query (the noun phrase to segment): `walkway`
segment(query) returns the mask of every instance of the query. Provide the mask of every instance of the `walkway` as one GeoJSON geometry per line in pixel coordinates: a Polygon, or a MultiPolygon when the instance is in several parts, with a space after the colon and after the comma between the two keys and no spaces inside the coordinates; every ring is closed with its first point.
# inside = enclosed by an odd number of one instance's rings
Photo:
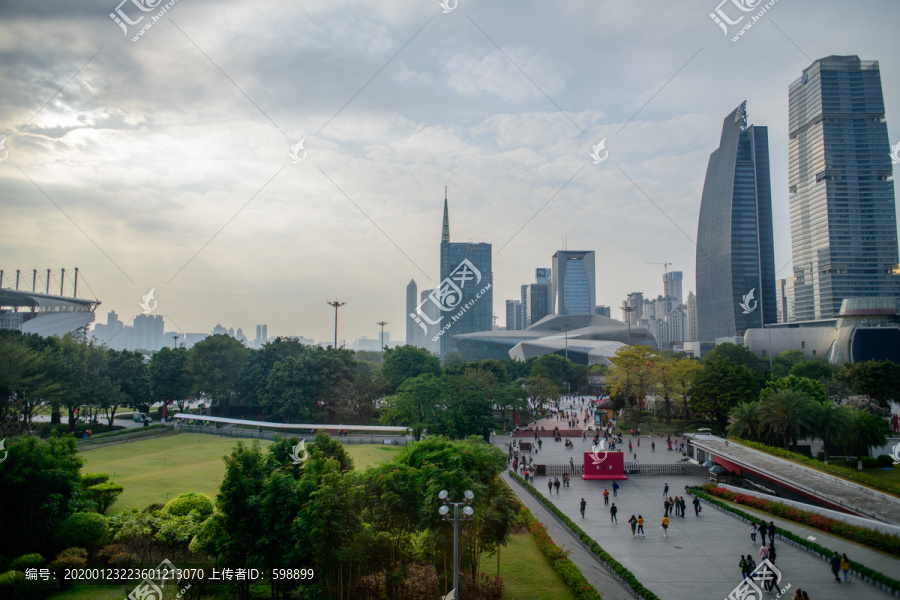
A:
{"type": "Polygon", "coordinates": [[[854,513],[900,526],[900,499],[895,497],[757,450],[713,436],[700,435],[694,437],[691,443],[697,447],[786,488],[836,505],[854,513]]]}

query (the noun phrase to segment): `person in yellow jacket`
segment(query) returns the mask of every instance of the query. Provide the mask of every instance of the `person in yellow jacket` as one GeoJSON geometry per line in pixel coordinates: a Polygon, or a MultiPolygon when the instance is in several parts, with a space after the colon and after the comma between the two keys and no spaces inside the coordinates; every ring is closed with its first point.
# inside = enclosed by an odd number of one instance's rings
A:
{"type": "Polygon", "coordinates": [[[844,582],[851,582],[849,575],[850,567],[850,562],[846,554],[846,553],[842,554],[842,558],[840,563],[840,567],[843,572],[844,582]]]}
{"type": "Polygon", "coordinates": [[[661,526],[664,531],[665,537],[668,537],[667,529],[668,529],[669,522],[669,518],[666,516],[664,516],[661,523],[661,526]]]}

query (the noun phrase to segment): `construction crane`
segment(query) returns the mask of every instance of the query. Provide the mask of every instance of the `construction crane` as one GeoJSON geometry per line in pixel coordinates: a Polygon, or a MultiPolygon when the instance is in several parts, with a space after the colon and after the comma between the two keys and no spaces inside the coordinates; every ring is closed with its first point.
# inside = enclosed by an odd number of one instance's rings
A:
{"type": "Polygon", "coordinates": [[[644,264],[655,264],[659,265],[660,264],[664,265],[664,274],[667,275],[667,267],[671,265],[673,265],[673,263],[665,261],[663,262],[648,262],[644,264]]]}

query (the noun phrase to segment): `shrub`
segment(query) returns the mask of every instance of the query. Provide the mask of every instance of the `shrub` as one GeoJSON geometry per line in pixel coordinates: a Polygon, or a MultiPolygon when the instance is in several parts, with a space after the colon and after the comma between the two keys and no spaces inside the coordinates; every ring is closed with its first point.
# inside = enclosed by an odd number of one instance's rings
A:
{"type": "Polygon", "coordinates": [[[60,587],[64,589],[70,586],[74,581],[70,579],[63,578],[65,569],[72,569],[83,568],[87,566],[87,560],[88,552],[83,548],[67,548],[58,554],[56,558],[47,566],[53,571],[60,583],[60,587]]]}
{"type": "Polygon", "coordinates": [[[93,548],[103,543],[108,527],[108,521],[103,515],[96,513],[74,513],[63,521],[57,528],[56,535],[56,542],[60,548],[76,547],[93,548]]]}
{"type": "Polygon", "coordinates": [[[150,513],[159,510],[163,509],[166,505],[163,503],[156,502],[150,504],[140,512],[146,513],[150,513]]]}
{"type": "Polygon", "coordinates": [[[98,484],[104,483],[110,479],[109,475],[104,473],[86,473],[82,475],[82,483],[84,488],[86,489],[98,484]]]}
{"type": "Polygon", "coordinates": [[[54,594],[59,588],[58,581],[52,576],[47,580],[39,579],[30,581],[26,580],[24,571],[11,570],[0,575],[0,598],[14,598],[17,600],[42,600],[54,594]]]}
{"type": "Polygon", "coordinates": [[[112,567],[126,568],[136,565],[138,561],[137,555],[131,552],[127,546],[123,544],[111,544],[100,549],[97,555],[99,559],[112,567]]]}
{"type": "Polygon", "coordinates": [[[103,483],[89,487],[88,491],[98,506],[98,512],[102,514],[108,510],[124,490],[123,486],[119,485],[112,481],[103,483]]]}
{"type": "Polygon", "coordinates": [[[500,600],[503,592],[503,582],[501,578],[496,576],[490,576],[482,572],[474,582],[468,572],[459,574],[461,597],[465,597],[468,600],[500,600]]]}
{"type": "Polygon", "coordinates": [[[9,569],[13,571],[20,571],[24,572],[26,569],[33,568],[42,568],[46,562],[43,556],[35,553],[36,554],[29,554],[23,555],[12,561],[9,566],[9,569]]]}
{"type": "Polygon", "coordinates": [[[402,597],[406,600],[432,600],[439,596],[437,575],[433,565],[413,565],[408,565],[407,574],[401,585],[402,593],[402,597]]]}
{"type": "Polygon", "coordinates": [[[200,516],[200,521],[204,520],[212,514],[215,507],[211,498],[204,494],[196,492],[189,492],[180,495],[169,501],[165,506],[165,511],[176,516],[186,516],[196,509],[200,516]]]}
{"type": "Polygon", "coordinates": [[[877,457],[876,462],[877,460],[877,466],[883,468],[887,467],[891,467],[893,463],[893,459],[892,456],[886,454],[882,454],[877,457]]]}
{"type": "Polygon", "coordinates": [[[359,600],[381,600],[381,592],[385,587],[385,576],[384,572],[379,572],[360,577],[355,580],[353,584],[353,597],[359,600]]]}

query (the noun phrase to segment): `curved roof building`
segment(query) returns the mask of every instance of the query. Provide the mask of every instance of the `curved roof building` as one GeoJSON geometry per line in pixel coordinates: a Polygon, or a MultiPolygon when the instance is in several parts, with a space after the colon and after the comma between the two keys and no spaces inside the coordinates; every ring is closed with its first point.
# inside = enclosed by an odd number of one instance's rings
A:
{"type": "Polygon", "coordinates": [[[56,335],[61,337],[68,333],[84,333],[86,329],[95,319],[94,311],[100,303],[99,301],[68,297],[4,288],[0,288],[0,329],[15,329],[25,333],[33,333],[45,337],[56,335]]]}
{"type": "Polygon", "coordinates": [[[655,340],[649,331],[642,327],[632,327],[629,332],[628,324],[600,315],[549,315],[526,329],[477,332],[452,336],[453,340],[459,350],[467,360],[499,359],[510,358],[520,360],[551,353],[563,356],[567,355],[570,360],[585,365],[608,364],[608,359],[619,347],[630,344],[656,346],[655,340]]]}

